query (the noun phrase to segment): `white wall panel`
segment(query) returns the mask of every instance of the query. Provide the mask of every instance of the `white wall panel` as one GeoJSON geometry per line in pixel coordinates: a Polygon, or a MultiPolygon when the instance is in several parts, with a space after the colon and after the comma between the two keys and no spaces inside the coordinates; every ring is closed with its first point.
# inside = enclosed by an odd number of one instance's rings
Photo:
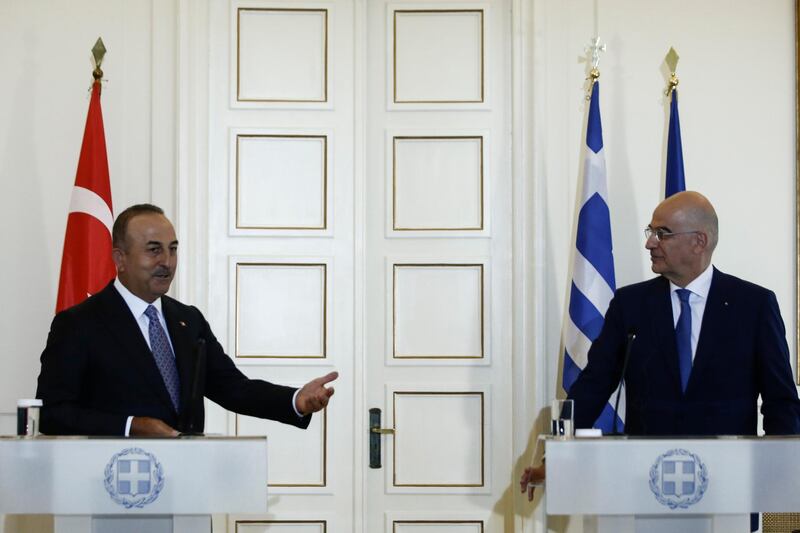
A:
{"type": "Polygon", "coordinates": [[[484,11],[479,9],[398,9],[392,10],[393,44],[391,48],[394,80],[393,99],[394,103],[437,103],[482,102],[484,98],[484,66],[483,35],[484,11]]]}
{"type": "Polygon", "coordinates": [[[483,523],[480,521],[463,521],[453,520],[449,521],[441,520],[440,521],[432,520],[424,521],[404,520],[393,521],[392,528],[392,533],[483,533],[483,523]]]}
{"type": "Polygon", "coordinates": [[[445,136],[439,137],[413,136],[397,136],[393,138],[392,155],[393,230],[482,230],[484,222],[484,185],[483,136],[445,136]]]}
{"type": "Polygon", "coordinates": [[[236,12],[237,25],[234,40],[237,52],[237,101],[314,102],[327,101],[327,9],[256,7],[239,7],[236,12]]]}
{"type": "Polygon", "coordinates": [[[459,265],[451,264],[394,264],[393,269],[393,353],[395,358],[479,358],[484,356],[484,266],[480,264],[459,265]]]}
{"type": "Polygon", "coordinates": [[[482,392],[451,392],[447,391],[409,392],[394,392],[393,416],[395,432],[393,454],[393,487],[481,487],[485,485],[484,466],[484,396],[482,392]]]}
{"type": "Polygon", "coordinates": [[[235,169],[231,177],[235,182],[235,204],[231,207],[235,212],[235,227],[247,229],[324,229],[327,224],[327,136],[294,134],[253,134],[235,133],[235,169]]]}
{"type": "Polygon", "coordinates": [[[304,431],[292,426],[272,421],[240,415],[236,415],[236,435],[245,436],[264,435],[268,436],[268,477],[271,492],[281,492],[281,487],[325,487],[327,479],[327,410],[313,416],[309,427],[304,431]]]}
{"type": "Polygon", "coordinates": [[[259,263],[237,262],[235,266],[236,291],[231,293],[235,300],[235,332],[236,346],[235,353],[237,357],[301,357],[322,358],[326,356],[327,265],[311,263],[259,263]]]}
{"type": "Polygon", "coordinates": [[[322,521],[303,520],[289,521],[271,520],[265,521],[251,520],[237,520],[235,523],[235,533],[327,533],[326,522],[322,521]]]}

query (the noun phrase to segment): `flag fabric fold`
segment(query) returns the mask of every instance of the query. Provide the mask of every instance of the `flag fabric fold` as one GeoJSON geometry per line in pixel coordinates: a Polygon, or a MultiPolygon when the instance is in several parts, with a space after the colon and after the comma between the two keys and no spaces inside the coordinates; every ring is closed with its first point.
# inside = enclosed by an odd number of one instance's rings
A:
{"type": "MultiPolygon", "coordinates": [[[[591,344],[598,336],[604,323],[604,316],[616,288],[612,247],[611,229],[601,119],[599,105],[599,83],[595,82],[592,91],[587,126],[584,177],[580,208],[577,219],[576,246],[570,295],[568,319],[565,329],[564,344],[565,348],[562,385],[567,393],[586,365],[591,344]]],[[[607,434],[613,430],[614,422],[613,405],[607,403],[595,426],[607,434]]],[[[623,393],[620,404],[618,428],[622,427],[625,409],[623,393]]]]}
{"type": "Polygon", "coordinates": [[[678,94],[677,89],[673,89],[671,98],[668,131],[668,139],[666,165],[666,175],[665,198],[682,191],[686,190],[680,126],[678,107],[678,94]]]}
{"type": "Polygon", "coordinates": [[[100,97],[101,81],[94,81],[74,185],[72,192],[63,249],[56,313],[79,303],[89,296],[101,290],[117,274],[111,255],[111,231],[113,223],[113,212],[109,174],[100,97]]]}

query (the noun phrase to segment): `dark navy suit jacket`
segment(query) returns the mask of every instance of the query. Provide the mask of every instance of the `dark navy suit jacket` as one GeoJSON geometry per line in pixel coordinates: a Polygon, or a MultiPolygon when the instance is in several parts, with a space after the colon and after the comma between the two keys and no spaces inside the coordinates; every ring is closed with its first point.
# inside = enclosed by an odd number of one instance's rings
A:
{"type": "MultiPolygon", "coordinates": [[[[112,282],[102,291],[75,306],[60,313],[54,318],[42,356],[37,395],[44,403],[41,415],[41,431],[46,434],[123,435],[128,416],[147,416],[160,419],[175,428],[183,429],[151,352],[134,317],[112,282]]],[[[162,309],[174,350],[181,384],[181,410],[189,404],[197,341],[205,338],[207,352],[204,382],[200,389],[208,398],[229,410],[246,415],[271,419],[305,428],[310,423],[310,416],[298,417],[291,403],[296,389],[246,378],[225,353],[199,310],[163,295],[162,309]]],[[[202,432],[204,415],[201,400],[194,411],[195,428],[202,432]]]]}
{"type": "Polygon", "coordinates": [[[619,289],[610,303],[601,333],[592,345],[588,355],[588,364],[570,390],[569,397],[575,400],[576,427],[591,427],[619,382],[628,332],[636,332],[625,377],[626,410],[625,433],[633,435],[755,435],[757,430],[757,398],[761,395],[764,430],[768,434],[800,434],[800,406],[791,370],[784,326],[774,292],[714,269],[692,370],[685,394],[681,391],[676,343],[668,280],[660,277],[619,289]]]}

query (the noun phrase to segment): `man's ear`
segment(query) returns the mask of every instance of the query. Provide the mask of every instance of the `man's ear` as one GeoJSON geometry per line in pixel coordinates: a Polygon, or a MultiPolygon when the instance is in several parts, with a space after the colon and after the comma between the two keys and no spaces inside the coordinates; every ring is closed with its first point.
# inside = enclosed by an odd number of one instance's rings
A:
{"type": "Polygon", "coordinates": [[[115,247],[112,250],[112,258],[118,272],[124,272],[124,260],[125,252],[119,248],[115,247]]]}
{"type": "Polygon", "coordinates": [[[708,247],[709,241],[708,234],[704,232],[696,232],[697,241],[697,245],[702,249],[699,251],[705,251],[708,247]]]}

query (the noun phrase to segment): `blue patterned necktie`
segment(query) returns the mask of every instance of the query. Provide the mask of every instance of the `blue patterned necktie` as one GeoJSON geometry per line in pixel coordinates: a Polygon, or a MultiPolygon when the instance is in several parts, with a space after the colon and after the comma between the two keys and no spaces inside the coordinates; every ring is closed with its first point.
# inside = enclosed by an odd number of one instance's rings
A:
{"type": "Polygon", "coordinates": [[[692,325],[691,310],[689,303],[690,291],[686,289],[677,289],[677,294],[681,304],[681,311],[675,329],[682,391],[685,392],[687,387],[692,367],[691,329],[692,325]]]}
{"type": "Polygon", "coordinates": [[[157,310],[153,305],[149,305],[144,313],[149,319],[149,329],[150,347],[159,370],[176,412],[179,412],[180,402],[179,397],[180,383],[174,354],[165,332],[160,323],[157,310]]]}

